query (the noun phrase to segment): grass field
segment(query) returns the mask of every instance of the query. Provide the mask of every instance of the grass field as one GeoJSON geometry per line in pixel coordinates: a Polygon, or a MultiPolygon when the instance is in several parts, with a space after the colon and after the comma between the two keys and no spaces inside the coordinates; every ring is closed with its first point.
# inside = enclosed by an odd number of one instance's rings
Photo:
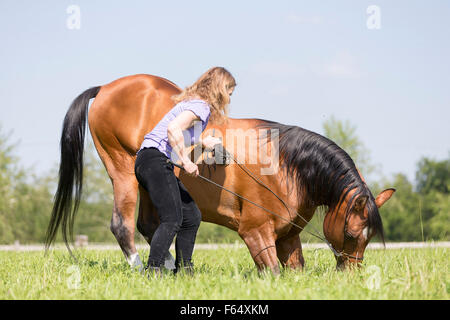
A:
{"type": "MultiPolygon", "coordinates": [[[[120,251],[98,251],[78,250],[79,263],[75,265],[65,250],[53,250],[46,258],[42,252],[0,252],[0,299],[252,299],[415,299],[449,299],[450,284],[449,265],[450,248],[438,248],[389,250],[367,250],[364,266],[357,270],[341,272],[335,271],[335,263],[331,251],[321,249],[316,250],[308,249],[304,251],[306,266],[303,272],[286,270],[278,277],[258,274],[246,248],[223,248],[215,250],[196,250],[194,254],[196,273],[195,277],[169,275],[161,279],[149,279],[136,272],[130,271],[120,251]]],[[[146,257],[149,251],[141,250],[141,257],[146,257]]]]}

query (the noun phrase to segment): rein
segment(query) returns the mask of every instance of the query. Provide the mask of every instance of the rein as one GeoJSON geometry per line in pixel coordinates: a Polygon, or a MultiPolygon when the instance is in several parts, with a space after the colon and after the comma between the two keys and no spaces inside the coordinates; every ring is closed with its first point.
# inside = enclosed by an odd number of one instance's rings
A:
{"type": "MultiPolygon", "coordinates": [[[[330,249],[336,257],[345,257],[357,260],[358,261],[362,261],[363,257],[354,256],[348,254],[343,251],[337,251],[327,239],[319,235],[319,233],[314,229],[315,233],[309,231],[300,226],[292,221],[287,219],[280,215],[241,195],[219,184],[204,176],[199,174],[198,177],[205,181],[238,197],[279,218],[285,221],[293,226],[302,230],[324,242],[330,249]]],[[[288,210],[289,216],[290,214],[289,208],[286,203],[281,198],[259,179],[253,175],[245,165],[239,164],[233,155],[228,152],[225,148],[222,149],[226,152],[225,156],[230,156],[236,164],[258,183],[269,191],[279,199],[288,210]]],[[[175,163],[168,158],[166,161],[179,169],[184,170],[184,168],[180,165],[175,163]]],[[[300,218],[307,224],[309,222],[304,218],[296,211],[296,215],[300,218]]],[[[345,232],[344,234],[344,245],[345,243],[345,232]]],[[[261,250],[264,251],[265,249],[261,250]]]]}

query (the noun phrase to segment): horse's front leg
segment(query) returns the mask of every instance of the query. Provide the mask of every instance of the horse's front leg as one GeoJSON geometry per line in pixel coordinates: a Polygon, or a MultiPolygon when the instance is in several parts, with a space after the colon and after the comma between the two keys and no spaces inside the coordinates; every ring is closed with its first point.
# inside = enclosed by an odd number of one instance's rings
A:
{"type": "Polygon", "coordinates": [[[276,242],[277,254],[280,261],[283,266],[294,269],[303,269],[304,265],[304,258],[302,253],[302,249],[299,234],[294,235],[285,237],[277,240],[276,242]]]}
{"type": "Polygon", "coordinates": [[[275,275],[279,275],[280,273],[277,256],[277,251],[275,243],[273,226],[274,225],[268,222],[260,226],[255,227],[253,226],[248,226],[244,223],[240,222],[239,233],[246,244],[255,263],[259,271],[262,272],[266,269],[268,269],[275,275]]]}

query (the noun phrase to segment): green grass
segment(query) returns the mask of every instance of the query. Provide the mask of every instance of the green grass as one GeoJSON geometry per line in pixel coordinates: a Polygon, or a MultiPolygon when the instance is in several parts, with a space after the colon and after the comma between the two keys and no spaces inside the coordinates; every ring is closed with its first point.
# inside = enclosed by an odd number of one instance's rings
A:
{"type": "MultiPolygon", "coordinates": [[[[78,251],[79,263],[75,265],[65,250],[54,250],[47,257],[41,252],[0,252],[0,299],[448,299],[450,287],[448,264],[450,250],[446,248],[390,250],[372,250],[365,252],[366,259],[362,268],[356,270],[336,272],[334,258],[329,250],[304,250],[306,266],[303,272],[288,270],[284,270],[279,277],[258,274],[246,248],[231,248],[212,250],[196,250],[194,254],[196,274],[193,278],[169,275],[162,279],[149,279],[135,272],[130,271],[120,251],[78,251]],[[77,270],[79,270],[80,280],[77,287],[77,270]]],[[[140,251],[141,257],[145,258],[149,251],[140,251]]]]}

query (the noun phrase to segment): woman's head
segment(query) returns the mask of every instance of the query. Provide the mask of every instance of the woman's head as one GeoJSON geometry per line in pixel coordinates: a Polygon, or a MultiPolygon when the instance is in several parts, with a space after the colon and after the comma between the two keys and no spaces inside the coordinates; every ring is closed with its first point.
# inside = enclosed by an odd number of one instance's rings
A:
{"type": "Polygon", "coordinates": [[[230,102],[230,97],[236,85],[236,81],[229,71],[222,67],[213,67],[206,72],[192,85],[188,87],[179,94],[173,97],[174,101],[177,103],[184,100],[199,98],[206,101],[211,107],[211,119],[214,121],[222,121],[228,117],[228,105],[230,102]]]}

